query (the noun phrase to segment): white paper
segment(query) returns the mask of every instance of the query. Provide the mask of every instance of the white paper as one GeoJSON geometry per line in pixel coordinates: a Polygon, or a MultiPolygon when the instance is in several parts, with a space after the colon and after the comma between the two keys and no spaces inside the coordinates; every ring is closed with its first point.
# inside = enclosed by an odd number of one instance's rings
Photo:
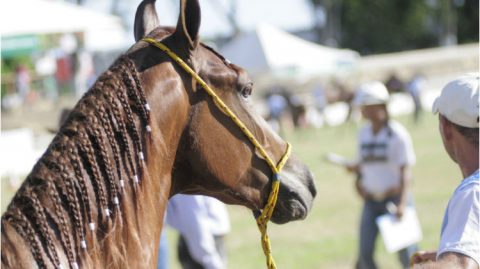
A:
{"type": "Polygon", "coordinates": [[[344,157],[340,155],[333,153],[328,153],[324,156],[327,161],[333,164],[344,166],[352,164],[352,161],[351,161],[344,157]]]}
{"type": "Polygon", "coordinates": [[[406,207],[403,217],[399,220],[395,215],[390,214],[386,214],[379,217],[376,220],[378,226],[384,242],[387,251],[391,253],[396,252],[411,245],[419,242],[422,238],[422,234],[420,224],[414,208],[412,207],[406,207]]]}

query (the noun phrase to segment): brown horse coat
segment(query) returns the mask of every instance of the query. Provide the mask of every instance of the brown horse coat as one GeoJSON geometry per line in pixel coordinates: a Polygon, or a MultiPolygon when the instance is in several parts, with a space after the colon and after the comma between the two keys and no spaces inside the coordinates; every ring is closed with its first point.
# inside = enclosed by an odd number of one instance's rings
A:
{"type": "MultiPolygon", "coordinates": [[[[196,83],[162,52],[140,40],[109,68],[75,107],[47,150],[19,189],[2,218],[2,245],[1,264],[5,268],[155,268],[156,254],[167,199],[178,193],[196,193],[214,196],[227,203],[238,204],[257,210],[262,209],[270,190],[270,169],[237,127],[220,111],[196,83]]],[[[189,64],[217,93],[249,128],[274,160],[279,160],[287,146],[259,116],[252,112],[246,100],[252,89],[252,84],[244,70],[228,62],[216,52],[198,41],[200,18],[199,2],[195,0],[182,0],[177,28],[159,28],[153,0],[144,0],[138,8],[135,23],[135,36],[137,41],[147,35],[163,42],[189,64]]],[[[304,218],[311,207],[315,191],[312,175],[305,166],[292,157],[282,172],[279,199],[272,218],[274,222],[281,223],[304,218]]]]}

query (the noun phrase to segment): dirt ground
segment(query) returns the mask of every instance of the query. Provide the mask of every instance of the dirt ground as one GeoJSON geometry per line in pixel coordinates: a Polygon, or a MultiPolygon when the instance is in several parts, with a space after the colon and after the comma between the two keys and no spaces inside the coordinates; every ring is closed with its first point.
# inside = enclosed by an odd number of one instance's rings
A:
{"type": "Polygon", "coordinates": [[[64,96],[55,101],[51,101],[39,98],[31,104],[26,104],[23,106],[18,107],[9,111],[2,110],[1,115],[1,131],[20,128],[29,128],[33,130],[35,134],[48,133],[48,129],[54,129],[58,125],[61,109],[66,108],[73,107],[77,101],[74,97],[64,96]]]}

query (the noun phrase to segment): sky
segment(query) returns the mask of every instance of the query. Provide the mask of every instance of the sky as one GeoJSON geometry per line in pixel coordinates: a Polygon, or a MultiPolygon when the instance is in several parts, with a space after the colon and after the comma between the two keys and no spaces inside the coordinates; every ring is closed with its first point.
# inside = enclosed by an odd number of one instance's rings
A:
{"type": "MultiPolygon", "coordinates": [[[[314,23],[314,14],[309,0],[201,0],[200,1],[202,12],[202,22],[200,30],[200,35],[204,37],[212,37],[220,35],[227,35],[233,31],[227,22],[226,17],[220,12],[233,1],[237,4],[237,14],[236,18],[242,31],[249,31],[255,29],[255,26],[261,23],[267,23],[282,29],[290,31],[311,28],[314,23]]],[[[178,17],[178,0],[157,0],[156,6],[160,21],[162,25],[175,25],[178,17]]],[[[119,8],[131,28],[132,27],[136,9],[141,0],[124,0],[119,2],[121,5],[119,8]]],[[[100,11],[108,12],[110,10],[111,0],[87,0],[86,5],[100,11]]]]}

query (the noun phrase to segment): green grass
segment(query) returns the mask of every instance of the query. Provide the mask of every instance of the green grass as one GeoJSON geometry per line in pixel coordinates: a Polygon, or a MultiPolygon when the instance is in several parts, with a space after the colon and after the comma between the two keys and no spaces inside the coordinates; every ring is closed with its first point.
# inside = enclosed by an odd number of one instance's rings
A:
{"type": "MultiPolygon", "coordinates": [[[[325,153],[333,152],[349,157],[354,157],[357,129],[354,124],[346,124],[341,126],[302,130],[286,135],[293,147],[293,152],[309,166],[315,175],[318,194],[313,208],[306,220],[282,225],[269,224],[269,230],[274,258],[279,268],[325,269],[353,268],[356,258],[358,239],[357,233],[361,202],[354,191],[353,184],[354,178],[342,168],[324,163],[322,158],[325,153]]],[[[409,116],[397,119],[405,125],[412,135],[418,162],[413,169],[414,182],[413,191],[424,237],[419,246],[423,249],[435,249],[438,243],[441,223],[444,209],[452,192],[462,178],[458,168],[449,158],[444,150],[438,133],[437,118],[426,112],[422,122],[417,126],[413,125],[409,116]]],[[[228,206],[232,224],[232,231],[227,237],[229,269],[252,269],[265,268],[265,260],[260,244],[260,236],[250,210],[237,206],[228,206]]],[[[400,268],[396,254],[390,254],[386,252],[379,237],[376,256],[380,268],[400,268]]],[[[176,269],[180,268],[176,259],[175,243],[177,234],[169,228],[168,235],[170,246],[170,260],[171,268],[176,269]]],[[[2,210],[6,206],[11,196],[6,182],[2,179],[2,210]]]]}

